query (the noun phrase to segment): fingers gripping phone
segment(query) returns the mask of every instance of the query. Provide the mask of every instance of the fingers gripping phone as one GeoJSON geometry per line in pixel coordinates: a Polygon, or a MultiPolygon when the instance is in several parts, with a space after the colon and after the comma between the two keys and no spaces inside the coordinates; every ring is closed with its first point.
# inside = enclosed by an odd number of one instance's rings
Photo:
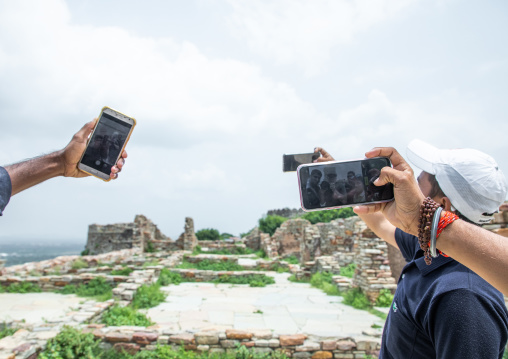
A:
{"type": "Polygon", "coordinates": [[[108,107],[104,107],[101,111],[96,125],[90,137],[85,151],[78,165],[79,169],[105,181],[109,181],[110,177],[111,169],[116,163],[120,157],[128,141],[136,123],[135,119],[125,115],[108,107]]]}
{"type": "Polygon", "coordinates": [[[302,164],[306,164],[311,163],[319,157],[320,153],[314,153],[288,154],[283,154],[283,172],[292,172],[296,171],[298,167],[302,164]]]}
{"type": "Polygon", "coordinates": [[[390,159],[383,157],[350,161],[318,163],[300,165],[297,170],[299,185],[301,204],[303,210],[310,211],[339,208],[343,207],[390,201],[394,199],[393,185],[389,183],[383,186],[376,186],[372,183],[378,178],[383,167],[391,166],[390,159]]]}

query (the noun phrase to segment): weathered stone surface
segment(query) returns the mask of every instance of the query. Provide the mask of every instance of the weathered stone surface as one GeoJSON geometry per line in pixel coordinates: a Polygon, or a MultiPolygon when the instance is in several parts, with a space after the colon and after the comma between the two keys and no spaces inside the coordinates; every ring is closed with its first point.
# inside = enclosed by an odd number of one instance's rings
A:
{"type": "Polygon", "coordinates": [[[177,344],[195,344],[195,339],[193,334],[183,333],[182,334],[178,334],[172,335],[169,337],[169,342],[177,344]]]}
{"type": "Polygon", "coordinates": [[[293,335],[281,335],[279,338],[281,347],[288,346],[293,346],[302,345],[307,337],[307,335],[303,334],[297,334],[293,335]]]}
{"type": "Polygon", "coordinates": [[[353,349],[356,348],[356,343],[352,342],[354,341],[346,340],[341,340],[337,342],[337,349],[341,350],[342,351],[348,351],[353,349]]]}
{"type": "Polygon", "coordinates": [[[221,340],[220,343],[223,348],[235,348],[239,343],[240,342],[236,340],[232,340],[226,339],[228,340],[221,340]]]}
{"type": "Polygon", "coordinates": [[[116,351],[120,352],[124,351],[129,354],[131,355],[135,355],[140,349],[140,346],[132,343],[115,343],[113,347],[116,351]]]}
{"type": "Polygon", "coordinates": [[[138,344],[147,345],[151,343],[156,341],[158,337],[158,334],[154,333],[138,332],[134,333],[133,332],[132,339],[138,344]]]}
{"type": "Polygon", "coordinates": [[[321,349],[324,351],[332,351],[336,349],[337,347],[337,341],[333,340],[326,340],[321,342],[321,349]]]}
{"type": "Polygon", "coordinates": [[[195,339],[197,344],[200,345],[212,345],[217,344],[219,343],[219,339],[218,334],[214,333],[205,332],[195,333],[195,339]]]}
{"type": "Polygon", "coordinates": [[[310,341],[306,341],[301,345],[296,347],[295,349],[297,352],[301,352],[304,351],[309,352],[320,351],[320,344],[316,342],[310,341]]]}
{"type": "Polygon", "coordinates": [[[328,351],[316,351],[311,357],[311,359],[329,359],[333,358],[333,353],[328,351]]]}
{"type": "Polygon", "coordinates": [[[125,333],[114,332],[110,332],[105,335],[105,339],[109,342],[115,343],[120,342],[130,342],[132,339],[132,335],[125,334],[125,333]]]}
{"type": "Polygon", "coordinates": [[[226,337],[229,339],[234,339],[241,340],[245,339],[249,340],[253,337],[253,333],[245,331],[232,329],[228,329],[227,331],[226,329],[226,337]]]}
{"type": "Polygon", "coordinates": [[[307,352],[295,352],[292,357],[294,359],[310,359],[311,357],[311,353],[307,352]]]}

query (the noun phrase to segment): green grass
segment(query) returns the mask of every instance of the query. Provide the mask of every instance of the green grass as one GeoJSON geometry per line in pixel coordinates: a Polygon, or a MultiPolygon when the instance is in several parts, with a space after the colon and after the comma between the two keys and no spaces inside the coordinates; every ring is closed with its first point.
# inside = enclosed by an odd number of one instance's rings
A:
{"type": "Polygon", "coordinates": [[[115,305],[104,313],[101,319],[101,323],[111,326],[149,326],[154,324],[147,316],[141,313],[134,308],[130,306],[122,307],[115,305]]]}
{"type": "Polygon", "coordinates": [[[284,261],[290,264],[299,264],[300,262],[300,261],[296,256],[292,255],[288,257],[287,257],[281,260],[284,261]]]}
{"type": "Polygon", "coordinates": [[[82,259],[80,257],[72,262],[71,268],[75,270],[83,269],[84,268],[88,268],[88,263],[82,259]]]}
{"type": "Polygon", "coordinates": [[[166,286],[171,284],[178,285],[186,280],[180,275],[180,273],[172,272],[168,269],[167,268],[163,268],[160,273],[157,283],[161,286],[166,286]]]}
{"type": "Polygon", "coordinates": [[[91,297],[98,301],[104,301],[108,300],[112,298],[112,287],[106,282],[105,278],[101,277],[95,277],[86,284],[74,285],[67,285],[59,291],[62,294],[75,294],[81,297],[91,297]]]}
{"type": "Polygon", "coordinates": [[[205,259],[197,263],[191,263],[184,259],[182,263],[175,268],[186,269],[211,270],[214,271],[242,271],[246,269],[234,262],[224,261],[216,262],[205,259]]]}
{"type": "Polygon", "coordinates": [[[214,283],[219,284],[219,283],[224,284],[224,283],[231,284],[249,284],[250,287],[264,287],[270,284],[274,284],[275,282],[274,278],[267,276],[263,274],[253,274],[246,276],[235,276],[223,275],[214,281],[214,283]]]}
{"type": "Polygon", "coordinates": [[[151,260],[153,261],[148,261],[143,264],[142,267],[145,268],[149,267],[150,266],[155,266],[159,265],[159,262],[156,260],[151,260]]]}
{"type": "Polygon", "coordinates": [[[5,337],[13,335],[19,328],[7,328],[4,322],[4,329],[0,330],[0,339],[4,338],[5,337]]]}
{"type": "Polygon", "coordinates": [[[375,306],[382,307],[390,307],[393,301],[394,296],[393,295],[390,290],[386,289],[382,289],[376,301],[375,306]]]}
{"type": "Polygon", "coordinates": [[[345,277],[352,278],[355,272],[356,268],[356,264],[354,263],[350,263],[349,265],[340,268],[340,275],[345,277]]]}
{"type": "Polygon", "coordinates": [[[71,359],[76,358],[99,359],[102,351],[99,346],[101,341],[93,337],[95,336],[91,333],[86,334],[72,327],[65,326],[62,331],[53,338],[48,341],[45,350],[38,355],[38,359],[71,359]]]}
{"type": "Polygon", "coordinates": [[[122,269],[114,270],[112,270],[110,274],[113,275],[125,276],[129,276],[134,270],[128,267],[123,267],[122,269]]]}
{"type": "Polygon", "coordinates": [[[249,248],[237,246],[230,249],[222,248],[224,249],[217,249],[213,250],[203,251],[201,246],[197,245],[194,249],[192,254],[193,256],[201,254],[207,254],[230,255],[248,255],[253,254],[260,258],[264,259],[268,258],[265,252],[262,250],[255,251],[249,248]]]}
{"type": "Polygon", "coordinates": [[[155,283],[151,285],[143,285],[137,289],[131,304],[132,307],[137,309],[140,308],[151,308],[156,306],[164,301],[167,295],[161,291],[159,283],[155,283]]]}
{"type": "Polygon", "coordinates": [[[5,287],[0,286],[0,292],[15,293],[22,293],[20,294],[29,293],[37,293],[42,292],[42,289],[38,285],[30,282],[24,281],[23,282],[15,283],[10,284],[9,286],[5,287]]]}

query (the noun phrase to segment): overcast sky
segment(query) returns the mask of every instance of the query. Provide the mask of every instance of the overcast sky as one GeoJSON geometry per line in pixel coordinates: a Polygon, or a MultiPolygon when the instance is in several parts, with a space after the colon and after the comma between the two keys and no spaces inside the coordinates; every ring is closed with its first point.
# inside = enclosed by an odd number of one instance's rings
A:
{"type": "Polygon", "coordinates": [[[359,158],[373,146],[394,146],[404,154],[406,145],[416,137],[442,148],[475,147],[493,156],[508,175],[508,3],[502,0],[472,1],[444,0],[311,0],[250,1],[232,0],[141,1],[121,0],[32,0],[0,0],[0,164],[4,165],[63,148],[84,123],[96,117],[103,106],[109,106],[136,118],[138,122],[127,148],[129,159],[118,180],[107,183],[92,177],[83,179],[56,178],[13,197],[0,220],[0,240],[27,239],[85,241],[89,223],[105,224],[132,221],[137,213],[147,215],[165,234],[175,239],[183,230],[185,217],[193,217],[196,229],[211,228],[237,235],[252,229],[267,210],[300,205],[296,173],[281,173],[283,153],[311,152],[316,145],[328,149],[337,160],[359,158]]]}

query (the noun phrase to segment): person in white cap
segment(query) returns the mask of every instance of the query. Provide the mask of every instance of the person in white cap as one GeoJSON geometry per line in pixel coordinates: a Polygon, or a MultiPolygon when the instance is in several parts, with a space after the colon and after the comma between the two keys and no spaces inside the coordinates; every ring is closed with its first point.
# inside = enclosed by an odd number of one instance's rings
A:
{"type": "MultiPolygon", "coordinates": [[[[427,243],[422,243],[423,234],[430,226],[423,221],[423,225],[419,227],[421,197],[416,197],[415,206],[408,208],[400,207],[396,203],[407,196],[410,201],[415,193],[395,185],[395,202],[355,208],[356,212],[379,237],[399,248],[408,263],[403,269],[383,333],[380,358],[502,358],[508,337],[508,314],[502,294],[477,274],[445,254],[430,259],[427,243]],[[383,215],[390,212],[392,217],[405,220],[391,222],[383,215]],[[413,215],[409,218],[397,212],[405,211],[413,215]],[[366,208],[375,208],[384,212],[375,212],[366,208]]],[[[424,171],[417,177],[421,195],[432,198],[422,210],[432,220],[434,214],[442,209],[449,220],[444,226],[448,225],[459,217],[475,224],[487,223],[506,198],[507,184],[504,176],[493,159],[482,152],[468,149],[458,150],[441,150],[416,139],[408,145],[408,158],[424,171]]],[[[381,170],[382,183],[390,182],[387,173],[394,173],[396,161],[392,160],[394,168],[381,170]]],[[[334,160],[324,149],[318,148],[323,156],[318,161],[334,160]]],[[[409,175],[414,179],[412,171],[405,171],[402,181],[409,181],[409,175]]],[[[387,157],[389,152],[384,150],[376,152],[387,157]]]]}

